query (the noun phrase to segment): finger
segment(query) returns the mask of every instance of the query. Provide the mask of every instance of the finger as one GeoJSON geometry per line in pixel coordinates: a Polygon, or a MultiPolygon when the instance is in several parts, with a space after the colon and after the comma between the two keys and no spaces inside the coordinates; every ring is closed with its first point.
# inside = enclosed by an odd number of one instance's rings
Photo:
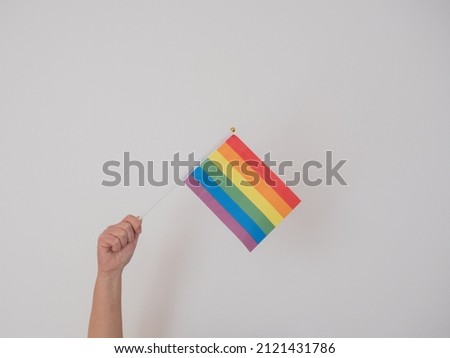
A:
{"type": "Polygon", "coordinates": [[[114,252],[119,252],[122,248],[120,240],[116,237],[110,234],[106,233],[102,233],[99,238],[98,245],[103,248],[110,250],[114,252]]]}
{"type": "Polygon", "coordinates": [[[138,217],[132,215],[128,215],[121,221],[124,222],[128,222],[133,228],[136,234],[140,234],[142,230],[142,219],[141,219],[138,217]]]}
{"type": "Polygon", "coordinates": [[[134,241],[136,236],[134,230],[132,226],[129,222],[121,222],[115,226],[122,228],[127,232],[128,240],[127,242],[130,243],[134,241]]]}
{"type": "Polygon", "coordinates": [[[142,220],[135,216],[131,215],[127,215],[122,221],[123,222],[127,222],[131,224],[136,234],[140,234],[142,231],[142,220]]]}
{"type": "Polygon", "coordinates": [[[128,242],[128,234],[126,230],[118,226],[118,224],[117,224],[107,228],[104,232],[116,237],[119,239],[122,248],[126,246],[128,242]]]}

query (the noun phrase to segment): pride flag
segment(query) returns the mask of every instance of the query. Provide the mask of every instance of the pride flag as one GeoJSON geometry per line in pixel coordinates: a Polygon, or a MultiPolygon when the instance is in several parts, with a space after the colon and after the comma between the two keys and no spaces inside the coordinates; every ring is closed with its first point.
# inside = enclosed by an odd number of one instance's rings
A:
{"type": "Polygon", "coordinates": [[[186,178],[185,182],[192,190],[213,212],[242,242],[250,252],[296,207],[301,201],[293,191],[289,189],[273,171],[268,167],[243,143],[239,137],[233,134],[213,152],[186,178]]]}

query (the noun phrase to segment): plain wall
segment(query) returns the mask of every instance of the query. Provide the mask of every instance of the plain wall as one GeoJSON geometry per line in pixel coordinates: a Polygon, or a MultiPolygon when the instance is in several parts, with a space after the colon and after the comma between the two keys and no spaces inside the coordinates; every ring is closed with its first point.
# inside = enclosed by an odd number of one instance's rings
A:
{"type": "MultiPolygon", "coordinates": [[[[328,149],[336,160],[347,159],[340,172],[349,185],[293,186],[303,203],[251,254],[188,188],[176,188],[145,218],[142,238],[133,259],[124,274],[123,311],[126,337],[352,336],[357,337],[450,337],[450,223],[449,219],[450,5],[447,1],[341,1],[0,1],[0,219],[1,225],[0,274],[0,337],[85,337],[96,270],[96,239],[103,229],[129,213],[143,214],[167,189],[133,183],[130,187],[102,187],[104,161],[122,160],[125,150],[136,160],[170,160],[175,152],[202,154],[233,125],[242,139],[261,156],[269,150],[275,160],[293,160],[296,171],[308,160],[324,161],[328,149]]],[[[319,169],[311,174],[324,176],[319,169]]]]}

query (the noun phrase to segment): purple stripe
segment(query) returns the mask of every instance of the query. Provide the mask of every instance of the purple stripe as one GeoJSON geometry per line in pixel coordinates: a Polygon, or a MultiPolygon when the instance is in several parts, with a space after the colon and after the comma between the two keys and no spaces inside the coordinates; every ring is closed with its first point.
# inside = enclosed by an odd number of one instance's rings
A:
{"type": "Polygon", "coordinates": [[[246,247],[251,252],[257,245],[256,241],[252,237],[211,195],[208,191],[204,189],[198,181],[190,175],[185,182],[190,188],[210,209],[241,241],[246,247]]]}

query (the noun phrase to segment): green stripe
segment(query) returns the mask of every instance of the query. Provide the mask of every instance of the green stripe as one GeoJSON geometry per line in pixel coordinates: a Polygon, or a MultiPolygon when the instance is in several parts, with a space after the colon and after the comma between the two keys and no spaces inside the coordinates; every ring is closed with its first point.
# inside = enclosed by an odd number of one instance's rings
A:
{"type": "Polygon", "coordinates": [[[266,235],[274,229],[274,225],[272,223],[245,194],[240,191],[222,171],[215,165],[213,161],[207,159],[201,164],[202,168],[208,175],[211,179],[215,181],[222,190],[252,219],[266,235]]]}

